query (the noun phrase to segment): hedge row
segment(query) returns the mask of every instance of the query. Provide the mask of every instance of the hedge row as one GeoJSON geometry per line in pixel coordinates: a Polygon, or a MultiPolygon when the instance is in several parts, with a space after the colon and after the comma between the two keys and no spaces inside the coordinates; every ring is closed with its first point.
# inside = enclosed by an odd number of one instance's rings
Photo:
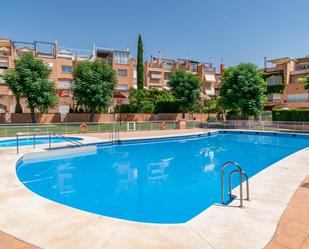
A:
{"type": "Polygon", "coordinates": [[[181,112],[179,107],[179,103],[176,101],[160,101],[156,103],[157,104],[151,102],[152,105],[153,106],[145,110],[145,108],[143,109],[141,109],[134,105],[129,104],[117,105],[115,108],[115,112],[118,113],[140,113],[138,112],[145,113],[177,113],[181,112]],[[152,111],[149,110],[152,109],[152,111]]]}
{"type": "Polygon", "coordinates": [[[272,112],[272,117],[273,121],[309,121],[309,109],[273,109],[272,112]]]}

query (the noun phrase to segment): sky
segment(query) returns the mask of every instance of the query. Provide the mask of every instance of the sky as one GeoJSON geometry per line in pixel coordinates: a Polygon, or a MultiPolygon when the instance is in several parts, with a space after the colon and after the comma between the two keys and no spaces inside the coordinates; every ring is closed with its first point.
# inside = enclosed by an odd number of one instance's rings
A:
{"type": "Polygon", "coordinates": [[[232,66],[242,62],[252,62],[262,67],[265,56],[270,59],[289,56],[293,58],[309,55],[309,0],[150,0],[89,0],[85,1],[77,0],[11,0],[1,2],[0,29],[0,37],[16,40],[29,41],[37,40],[48,41],[57,40],[60,46],[74,48],[91,49],[94,44],[99,47],[119,49],[129,48],[136,59],[137,36],[140,32],[143,39],[145,60],[149,60],[151,55],[158,56],[159,50],[164,58],[187,58],[203,62],[211,61],[218,67],[222,58],[227,66],[232,66]]]}

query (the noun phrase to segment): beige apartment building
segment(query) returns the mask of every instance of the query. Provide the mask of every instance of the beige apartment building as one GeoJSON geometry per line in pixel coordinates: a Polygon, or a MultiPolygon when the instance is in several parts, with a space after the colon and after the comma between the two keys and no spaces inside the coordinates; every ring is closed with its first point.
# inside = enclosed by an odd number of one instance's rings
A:
{"type": "MultiPolygon", "coordinates": [[[[63,119],[69,111],[70,107],[74,108],[76,106],[72,97],[73,95],[71,88],[73,80],[72,72],[74,67],[78,61],[87,60],[105,60],[115,70],[117,78],[117,84],[115,88],[114,99],[114,105],[128,103],[129,93],[130,88],[137,88],[136,61],[132,56],[129,49],[121,50],[102,48],[94,46],[93,49],[87,50],[72,49],[60,47],[57,41],[53,42],[49,42],[35,41],[31,42],[13,41],[10,39],[0,39],[0,113],[14,113],[16,104],[14,96],[5,83],[2,77],[5,71],[14,66],[14,61],[20,57],[23,53],[31,53],[42,60],[51,70],[50,78],[56,85],[56,89],[59,100],[57,106],[49,111],[52,113],[61,113],[63,119]]],[[[202,83],[201,88],[201,97],[205,99],[218,95],[218,91],[220,86],[220,80],[224,67],[222,62],[218,74],[215,67],[210,63],[203,63],[187,59],[164,59],[160,56],[144,63],[145,79],[145,88],[156,88],[162,90],[170,90],[167,84],[169,74],[178,69],[182,69],[186,71],[191,72],[199,77],[202,83]]],[[[24,101],[21,101],[24,113],[30,111],[24,101]]]]}
{"type": "Polygon", "coordinates": [[[268,102],[267,109],[276,108],[309,108],[309,96],[308,92],[304,88],[304,84],[300,83],[299,80],[304,77],[309,75],[309,56],[306,57],[293,59],[287,57],[265,61],[265,66],[264,71],[266,75],[266,79],[268,87],[271,91],[268,95],[268,102]]]}
{"type": "MultiPolygon", "coordinates": [[[[5,71],[10,68],[14,67],[14,61],[20,57],[24,53],[31,53],[42,60],[46,65],[50,67],[52,71],[50,75],[51,80],[55,81],[57,94],[59,99],[57,107],[49,111],[62,113],[63,118],[69,111],[70,107],[74,108],[75,105],[71,89],[73,78],[72,73],[74,67],[78,61],[87,60],[105,60],[115,69],[117,77],[117,83],[114,98],[115,104],[126,103],[128,99],[129,87],[136,87],[136,79],[135,60],[131,58],[131,54],[128,50],[122,51],[118,50],[97,48],[95,47],[91,50],[83,50],[87,52],[81,53],[81,50],[67,49],[61,49],[57,42],[43,42],[39,41],[29,42],[13,41],[9,39],[0,39],[0,113],[13,113],[15,110],[15,99],[12,93],[6,85],[2,77],[5,71]]],[[[23,112],[30,112],[25,102],[22,101],[23,112]]]]}
{"type": "Polygon", "coordinates": [[[220,70],[218,73],[215,68],[212,63],[203,63],[187,59],[176,59],[178,60],[162,58],[160,56],[151,58],[151,60],[144,63],[145,79],[145,86],[148,88],[156,88],[162,90],[169,90],[168,83],[167,85],[169,74],[177,69],[181,69],[192,73],[196,75],[200,78],[201,82],[201,97],[207,98],[218,95],[220,84],[220,77],[224,69],[224,65],[221,61],[220,70]]]}

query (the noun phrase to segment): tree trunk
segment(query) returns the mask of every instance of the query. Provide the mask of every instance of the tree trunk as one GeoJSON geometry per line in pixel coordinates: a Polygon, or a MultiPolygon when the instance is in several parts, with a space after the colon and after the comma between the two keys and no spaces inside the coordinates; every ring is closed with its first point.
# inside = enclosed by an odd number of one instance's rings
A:
{"type": "Polygon", "coordinates": [[[20,103],[20,97],[19,96],[15,96],[16,101],[15,112],[16,113],[23,113],[23,111],[22,107],[20,103]]]}
{"type": "Polygon", "coordinates": [[[31,112],[31,115],[32,123],[36,123],[36,119],[35,110],[34,108],[30,108],[31,112]]]}
{"type": "Polygon", "coordinates": [[[93,122],[94,118],[95,112],[94,110],[91,110],[89,121],[89,122],[93,122]]]}

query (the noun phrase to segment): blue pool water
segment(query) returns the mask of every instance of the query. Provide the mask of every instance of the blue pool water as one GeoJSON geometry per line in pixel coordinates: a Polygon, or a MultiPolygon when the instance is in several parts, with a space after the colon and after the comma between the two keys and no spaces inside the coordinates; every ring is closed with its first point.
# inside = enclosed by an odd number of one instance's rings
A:
{"type": "MultiPolygon", "coordinates": [[[[227,161],[234,161],[239,163],[250,177],[279,160],[299,150],[309,146],[309,139],[301,136],[245,133],[220,133],[212,136],[194,137],[139,142],[135,141],[112,146],[106,145],[98,145],[97,154],[80,156],[41,162],[26,163],[21,161],[17,166],[17,174],[21,182],[32,191],[51,200],[79,209],[102,215],[134,221],[157,223],[180,223],[188,221],[214,203],[220,202],[221,180],[221,165],[227,161]]],[[[234,186],[236,185],[236,176],[234,186]]]]}
{"type": "MultiPolygon", "coordinates": [[[[0,147],[16,147],[17,143],[16,144],[16,139],[17,138],[13,139],[0,140],[0,147]]],[[[33,145],[33,136],[26,138],[19,138],[19,146],[26,146],[33,145]]],[[[35,143],[36,145],[43,144],[48,144],[49,142],[49,138],[47,137],[36,137],[35,139],[35,143]]],[[[51,137],[51,142],[54,143],[66,142],[68,141],[60,137],[51,137]]],[[[69,137],[71,141],[72,140],[74,141],[78,141],[82,140],[82,138],[74,137],[69,137]]]]}

